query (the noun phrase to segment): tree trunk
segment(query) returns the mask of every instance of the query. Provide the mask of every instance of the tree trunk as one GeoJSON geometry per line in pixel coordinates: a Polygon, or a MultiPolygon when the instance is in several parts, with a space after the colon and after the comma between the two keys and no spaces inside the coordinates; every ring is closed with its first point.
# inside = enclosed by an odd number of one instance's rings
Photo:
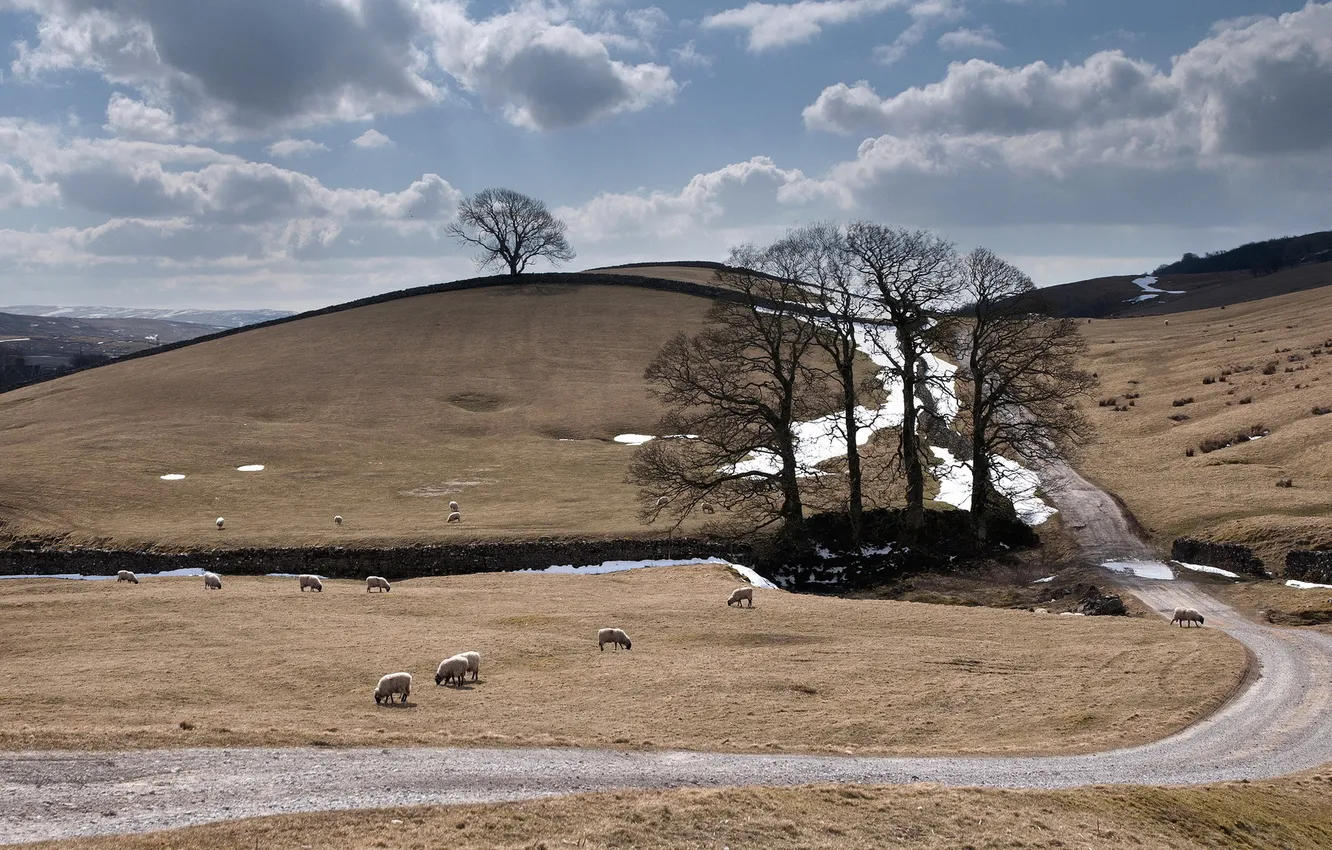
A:
{"type": "Polygon", "coordinates": [[[850,543],[852,550],[858,552],[862,545],[862,515],[863,511],[862,474],[857,438],[858,424],[856,420],[856,397],[853,364],[849,356],[841,367],[841,379],[843,392],[844,422],[847,444],[846,450],[848,485],[848,514],[850,529],[850,543]]]}
{"type": "Polygon", "coordinates": [[[916,392],[918,355],[915,349],[916,341],[910,337],[909,331],[899,326],[897,335],[902,356],[903,404],[903,419],[901,427],[901,458],[906,478],[906,507],[901,526],[910,535],[924,527],[924,473],[920,458],[916,392]]]}
{"type": "MultiPolygon", "coordinates": [[[[983,544],[988,538],[988,498],[990,486],[990,460],[985,444],[983,430],[974,430],[972,437],[972,491],[970,511],[970,522],[974,541],[978,544],[983,544]]],[[[975,421],[979,417],[973,417],[973,428],[975,421]]]]}

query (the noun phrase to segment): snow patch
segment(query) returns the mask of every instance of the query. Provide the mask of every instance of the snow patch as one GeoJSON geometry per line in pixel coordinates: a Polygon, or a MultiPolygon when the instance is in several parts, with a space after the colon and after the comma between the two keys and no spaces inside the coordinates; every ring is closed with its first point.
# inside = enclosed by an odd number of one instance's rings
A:
{"type": "MultiPolygon", "coordinates": [[[[1040,482],[1038,474],[1002,456],[993,456],[991,462],[993,467],[995,488],[1013,502],[1014,508],[1020,519],[1029,526],[1040,525],[1058,511],[1036,495],[1040,482]]],[[[940,488],[935,500],[962,509],[969,509],[972,493],[970,464],[966,461],[958,460],[949,450],[931,446],[930,450],[941,463],[932,470],[940,488]]]]}
{"type": "Polygon", "coordinates": [[[1056,574],[1050,576],[1034,580],[1032,583],[1047,583],[1051,582],[1057,578],[1056,574]]]}
{"type": "Polygon", "coordinates": [[[171,481],[183,480],[186,476],[184,474],[174,473],[169,473],[159,476],[160,480],[171,481]]]}
{"type": "Polygon", "coordinates": [[[776,585],[764,578],[748,567],[741,566],[716,557],[685,559],[654,559],[634,561],[620,560],[608,561],[595,565],[576,566],[570,565],[556,565],[541,569],[531,569],[512,571],[517,573],[577,575],[598,575],[631,570],[648,568],[712,564],[728,566],[755,586],[760,588],[775,589],[776,585]]]}
{"type": "Polygon", "coordinates": [[[237,467],[237,471],[246,472],[256,472],[265,470],[265,466],[261,464],[248,464],[237,467]]]}
{"type": "Polygon", "coordinates": [[[1286,586],[1298,589],[1332,589],[1332,585],[1306,582],[1292,579],[1285,582],[1286,586]]]}
{"type": "MultiPolygon", "coordinates": [[[[116,580],[118,575],[90,575],[67,573],[65,574],[24,574],[0,576],[0,579],[53,579],[99,581],[116,580]]],[[[200,577],[206,571],[202,568],[182,568],[154,573],[137,573],[138,578],[175,577],[200,577]]]]}
{"type": "Polygon", "coordinates": [[[1101,566],[1116,572],[1127,573],[1138,577],[1159,580],[1172,580],[1176,577],[1169,566],[1159,561],[1129,560],[1111,560],[1102,562],[1101,566]]]}
{"type": "Polygon", "coordinates": [[[654,435],[630,434],[622,434],[614,437],[614,442],[629,445],[637,446],[642,445],[654,439],[654,435]]]}
{"type": "Polygon", "coordinates": [[[1129,303],[1135,303],[1156,298],[1162,294],[1169,294],[1174,295],[1185,294],[1185,291],[1169,291],[1160,289],[1155,286],[1157,279],[1155,276],[1147,275],[1134,280],[1133,283],[1140,287],[1143,291],[1141,294],[1131,299],[1128,299],[1129,303]]]}
{"type": "Polygon", "coordinates": [[[1240,579],[1239,575],[1233,572],[1212,566],[1187,563],[1175,560],[1171,562],[1176,565],[1194,571],[1218,575],[1229,578],[1236,579],[1240,579]]]}

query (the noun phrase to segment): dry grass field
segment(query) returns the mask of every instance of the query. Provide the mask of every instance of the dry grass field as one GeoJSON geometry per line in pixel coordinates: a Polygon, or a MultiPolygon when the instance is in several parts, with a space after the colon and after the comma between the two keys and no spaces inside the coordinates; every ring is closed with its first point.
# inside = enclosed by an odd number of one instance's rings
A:
{"type": "Polygon", "coordinates": [[[661,412],[646,394],[642,371],[671,333],[696,329],[710,302],[694,296],[615,286],[544,286],[494,288],[414,297],[256,330],[0,395],[0,467],[6,475],[0,498],[0,537],[53,537],[71,544],[182,547],[379,543],[538,536],[545,534],[619,535],[651,533],[636,518],[635,490],[623,480],[632,448],[610,441],[621,432],[651,433],[661,412]],[[462,503],[464,523],[446,527],[449,499],[462,503]],[[237,472],[242,464],[264,464],[262,473],[237,472]],[[227,517],[226,532],[212,527],[218,515],[227,517]],[[161,481],[167,473],[185,474],[184,481],[161,481]],[[336,513],[347,519],[339,529],[331,521],[336,513]]]}
{"type": "Polygon", "coordinates": [[[1332,286],[1252,302],[1162,317],[1097,320],[1083,327],[1091,344],[1088,366],[1098,372],[1103,385],[1089,411],[1098,430],[1096,442],[1078,459],[1078,467],[1098,483],[1121,496],[1163,548],[1176,536],[1194,535],[1255,545],[1270,567],[1280,569],[1287,548],[1332,544],[1329,508],[1332,503],[1332,415],[1315,415],[1314,408],[1332,408],[1332,286]],[[1199,449],[1205,440],[1227,440],[1257,427],[1268,431],[1266,437],[1209,452],[1199,449]],[[1112,399],[1124,411],[1097,404],[1112,399]],[[1277,487],[1281,479],[1291,479],[1292,487],[1277,487]]]}
{"type": "Polygon", "coordinates": [[[1247,582],[1217,587],[1213,592],[1233,607],[1258,621],[1272,622],[1281,625],[1310,627],[1332,635],[1332,588],[1295,589],[1276,582],[1247,582]]]}
{"type": "Polygon", "coordinates": [[[589,576],[503,574],[421,579],[398,583],[390,594],[368,594],[360,583],[329,581],[323,594],[300,593],[294,578],[225,578],[223,591],[204,591],[200,579],[146,578],[141,585],[50,580],[0,580],[0,682],[21,683],[40,670],[42,688],[7,687],[0,695],[0,749],[250,745],[531,745],[859,753],[1031,753],[1084,752],[1159,739],[1215,709],[1236,687],[1247,664],[1243,647],[1218,631],[1174,629],[1158,618],[1056,617],[1017,611],[832,598],[759,590],[754,610],[729,608],[723,602],[738,580],[727,567],[707,565],[589,576]],[[485,658],[479,683],[461,689],[433,685],[438,660],[468,648],[485,658]],[[370,693],[379,675],[400,670],[413,672],[416,685],[408,708],[376,707],[370,693]],[[608,624],[624,628],[635,641],[631,651],[597,651],[595,630],[608,624]]]}
{"type": "Polygon", "coordinates": [[[933,850],[1008,848],[1096,848],[1100,850],[1202,850],[1206,848],[1332,848],[1332,776],[1317,774],[1262,783],[1231,783],[1190,788],[1096,787],[1062,791],[1004,791],[916,786],[894,787],[828,786],[608,793],[487,806],[423,807],[278,816],[142,835],[28,844],[34,850],[229,850],[233,848],[349,850],[432,847],[556,850],[560,848],[807,848],[814,850],[893,847],[933,850]]]}

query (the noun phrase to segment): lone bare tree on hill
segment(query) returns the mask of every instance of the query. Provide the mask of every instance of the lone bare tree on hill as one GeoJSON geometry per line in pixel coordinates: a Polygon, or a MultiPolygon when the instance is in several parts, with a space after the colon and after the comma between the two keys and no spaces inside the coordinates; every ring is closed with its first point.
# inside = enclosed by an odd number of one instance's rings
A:
{"type": "Polygon", "coordinates": [[[998,456],[1016,456],[1035,463],[1060,458],[1090,437],[1090,425],[1075,401],[1098,384],[1094,375],[1078,367],[1078,359],[1087,348],[1075,320],[1044,315],[1032,280],[1018,269],[982,247],[961,258],[961,279],[967,304],[961,312],[968,320],[956,335],[956,354],[960,365],[959,422],[971,445],[972,490],[970,520],[974,539],[985,542],[994,489],[1002,475],[992,460],[998,456]]]}
{"type": "Polygon", "coordinates": [[[553,215],[542,201],[509,189],[495,188],[484,190],[464,200],[459,207],[458,221],[448,226],[446,232],[460,242],[477,246],[480,250],[476,260],[478,267],[485,268],[491,266],[506,267],[512,276],[524,272],[531,260],[541,257],[556,265],[574,258],[575,254],[567,242],[565,223],[553,215]]]}
{"type": "MultiPolygon", "coordinates": [[[[809,321],[805,295],[798,283],[741,268],[721,272],[722,284],[734,293],[733,299],[718,299],[709,312],[704,328],[692,338],[680,332],[666,343],[645,372],[652,394],[668,407],[658,433],[679,437],[656,439],[639,448],[631,464],[630,480],[640,487],[644,519],[650,523],[663,515],[673,516],[676,525],[707,501],[724,508],[739,533],[751,533],[780,524],[780,534],[790,540],[803,540],[804,510],[799,483],[800,471],[796,424],[826,410],[819,404],[826,399],[804,360],[815,344],[816,326],[809,321]]],[[[744,266],[755,257],[750,249],[737,249],[732,262],[744,266]]]]}

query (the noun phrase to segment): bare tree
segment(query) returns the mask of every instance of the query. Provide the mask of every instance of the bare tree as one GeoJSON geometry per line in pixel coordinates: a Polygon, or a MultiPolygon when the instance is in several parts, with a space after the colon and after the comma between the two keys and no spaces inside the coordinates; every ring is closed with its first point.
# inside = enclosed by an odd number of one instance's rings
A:
{"type": "Polygon", "coordinates": [[[956,255],[952,244],[927,231],[911,231],[858,220],[847,227],[846,248],[854,271],[860,276],[862,290],[874,296],[883,320],[893,327],[893,345],[884,346],[883,351],[902,386],[902,417],[898,455],[906,480],[906,508],[902,520],[903,530],[910,536],[924,526],[925,445],[919,436],[920,408],[918,392],[926,378],[925,358],[948,338],[944,311],[955,304],[959,290],[956,255]]]}
{"type": "Polygon", "coordinates": [[[1004,456],[1036,463],[1061,457],[1090,437],[1090,425],[1075,402],[1098,384],[1094,376],[1077,366],[1086,346],[1075,320],[1044,315],[1032,280],[1018,269],[982,247],[961,258],[961,277],[968,304],[961,313],[969,320],[957,333],[961,385],[959,419],[970,444],[972,479],[971,524],[974,538],[982,543],[987,537],[995,486],[1003,483],[993,459],[1004,456]]]}
{"type": "Polygon", "coordinates": [[[509,189],[497,188],[484,190],[464,200],[459,208],[458,221],[448,226],[446,232],[460,242],[477,246],[480,250],[476,260],[478,267],[507,267],[511,276],[523,273],[532,259],[542,257],[556,265],[576,257],[565,236],[566,224],[548,211],[544,202],[509,189]]]}
{"type": "MultiPolygon", "coordinates": [[[[668,406],[659,433],[677,437],[656,439],[639,448],[631,465],[630,480],[640,486],[644,521],[653,522],[663,515],[672,517],[676,526],[706,501],[726,509],[738,532],[755,532],[780,523],[782,535],[794,540],[803,540],[804,510],[801,495],[796,423],[821,413],[819,388],[804,361],[815,342],[816,326],[810,321],[802,287],[790,279],[769,277],[745,267],[721,272],[722,284],[734,292],[733,300],[718,300],[710,310],[703,331],[691,338],[681,333],[668,341],[644,373],[653,395],[668,406]]],[[[743,267],[756,258],[753,248],[734,251],[732,262],[743,267]]]]}

